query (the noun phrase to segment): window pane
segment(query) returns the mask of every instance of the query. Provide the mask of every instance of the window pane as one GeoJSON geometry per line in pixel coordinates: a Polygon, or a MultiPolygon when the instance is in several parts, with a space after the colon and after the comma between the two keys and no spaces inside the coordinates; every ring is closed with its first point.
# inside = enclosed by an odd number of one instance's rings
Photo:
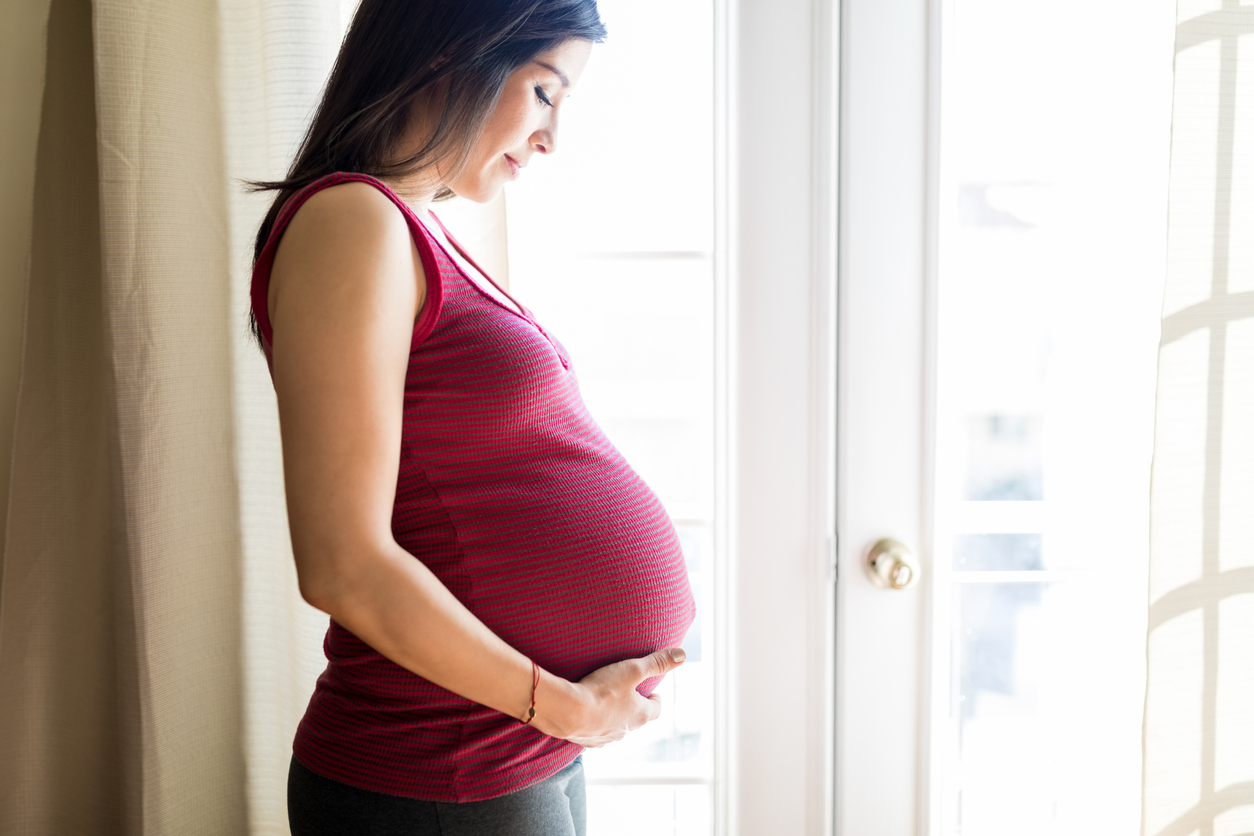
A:
{"type": "Polygon", "coordinates": [[[955,537],[953,551],[953,568],[958,571],[980,571],[1039,570],[1044,568],[1042,556],[1042,538],[1040,534],[978,534],[974,535],[959,535],[955,537]]]}
{"type": "Polygon", "coordinates": [[[1046,834],[1056,836],[1134,836],[1139,833],[1140,725],[1144,682],[1148,493],[1159,316],[1165,258],[1166,182],[1174,27],[1173,0],[1067,0],[1045,4],[950,0],[944,3],[937,310],[936,610],[948,614],[951,656],[935,665],[936,713],[948,720],[935,730],[933,753],[944,813],[938,832],[955,836],[1046,834]]]}
{"type": "Polygon", "coordinates": [[[587,70],[563,110],[555,155],[537,155],[520,180],[509,187],[511,249],[517,243],[558,253],[711,252],[713,232],[713,176],[712,153],[713,99],[713,4],[694,0],[604,0],[597,4],[609,33],[606,42],[595,47],[587,70]]]}
{"type": "Polygon", "coordinates": [[[595,47],[585,75],[563,110],[556,155],[537,155],[521,178],[506,188],[511,290],[568,349],[587,408],[629,463],[659,496],[679,532],[697,605],[697,618],[686,639],[687,661],[658,686],[663,715],[620,742],[584,754],[590,785],[590,833],[708,834],[711,798],[706,783],[712,780],[713,693],[711,607],[714,520],[713,5],[702,0],[602,0],[598,4],[609,33],[606,43],[595,47]],[[625,780],[650,785],[611,786],[595,782],[625,780]]]}
{"type": "Polygon", "coordinates": [[[711,806],[709,788],[702,786],[592,786],[588,787],[588,832],[594,836],[637,836],[645,832],[652,836],[705,836],[711,832],[710,810],[711,806]]]}
{"type": "Polygon", "coordinates": [[[1104,608],[1119,591],[1117,584],[1047,583],[958,584],[954,591],[954,690],[950,713],[955,725],[951,830],[964,836],[1115,834],[1139,832],[1139,767],[1127,754],[1140,746],[1140,713],[1129,709],[1144,697],[1127,647],[1144,640],[1134,625],[1110,623],[1104,608]]]}
{"type": "Polygon", "coordinates": [[[1040,414],[1016,414],[992,413],[968,417],[967,452],[967,469],[965,486],[965,499],[978,501],[1043,500],[1043,420],[1040,414]]]}

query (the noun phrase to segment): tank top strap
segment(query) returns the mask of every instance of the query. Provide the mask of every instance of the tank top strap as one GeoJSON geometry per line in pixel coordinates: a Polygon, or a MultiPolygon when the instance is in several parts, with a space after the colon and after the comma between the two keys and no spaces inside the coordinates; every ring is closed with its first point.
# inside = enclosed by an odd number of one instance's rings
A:
{"type": "Polygon", "coordinates": [[[434,211],[429,211],[429,215],[436,223],[451,246],[485,279],[505,298],[513,304],[524,318],[538,325],[532,312],[504,288],[471,256],[469,252],[451,233],[434,211]]]}
{"type": "Polygon", "coordinates": [[[273,337],[268,312],[268,289],[271,270],[279,242],[295,214],[311,196],[324,189],[347,182],[364,182],[378,189],[393,202],[405,217],[424,269],[426,287],[423,305],[414,325],[411,347],[418,344],[429,335],[437,323],[443,300],[443,280],[434,252],[434,244],[429,233],[405,202],[380,180],[367,174],[351,172],[335,172],[310,183],[291,196],[281,209],[272,227],[266,242],[254,265],[251,281],[250,298],[253,313],[262,336],[263,347],[268,358],[273,337]]]}

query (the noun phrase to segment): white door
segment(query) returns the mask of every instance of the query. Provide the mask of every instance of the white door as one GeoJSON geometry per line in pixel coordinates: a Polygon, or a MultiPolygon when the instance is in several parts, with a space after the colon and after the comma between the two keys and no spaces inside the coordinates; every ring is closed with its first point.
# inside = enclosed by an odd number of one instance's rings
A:
{"type": "Polygon", "coordinates": [[[683,536],[702,613],[688,666],[667,685],[665,718],[632,742],[589,757],[593,832],[766,836],[973,836],[1136,833],[1145,550],[1144,505],[1165,182],[1146,173],[1165,170],[1172,28],[1170,0],[1065,0],[1049,4],[970,0],[602,0],[609,35],[564,116],[565,149],[507,192],[511,283],[572,351],[590,409],[666,503],[683,536]],[[903,591],[874,586],[861,566],[868,546],[887,536],[913,547],[922,574],[903,591]]]}
{"type": "Polygon", "coordinates": [[[1140,738],[1146,592],[1148,483],[1157,323],[1164,263],[1165,199],[1174,3],[1091,0],[1038,4],[986,0],[846,0],[843,13],[840,244],[838,519],[840,572],[837,595],[835,831],[843,835],[1139,834],[1140,738]],[[899,592],[872,585],[862,566],[867,547],[880,537],[897,537],[916,551],[923,574],[899,592]]]}

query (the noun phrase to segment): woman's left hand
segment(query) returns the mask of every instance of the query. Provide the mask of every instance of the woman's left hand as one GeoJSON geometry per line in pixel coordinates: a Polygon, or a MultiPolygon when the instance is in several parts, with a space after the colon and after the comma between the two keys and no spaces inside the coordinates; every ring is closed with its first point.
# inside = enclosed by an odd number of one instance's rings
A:
{"type": "Polygon", "coordinates": [[[637,658],[625,660],[602,667],[575,683],[547,674],[543,675],[536,696],[536,714],[533,725],[546,734],[576,743],[587,748],[598,748],[622,738],[660,715],[662,702],[657,694],[645,698],[635,688],[646,679],[663,676],[683,663],[686,653],[680,648],[671,648],[637,658]]]}

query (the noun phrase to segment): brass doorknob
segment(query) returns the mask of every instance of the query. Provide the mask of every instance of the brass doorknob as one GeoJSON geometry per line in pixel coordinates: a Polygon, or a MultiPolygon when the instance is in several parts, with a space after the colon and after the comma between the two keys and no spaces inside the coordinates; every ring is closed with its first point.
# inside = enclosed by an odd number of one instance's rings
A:
{"type": "Polygon", "coordinates": [[[917,560],[909,547],[898,541],[888,538],[884,538],[875,542],[867,553],[865,564],[866,571],[873,582],[884,587],[898,590],[906,588],[918,578],[920,570],[917,560]]]}

